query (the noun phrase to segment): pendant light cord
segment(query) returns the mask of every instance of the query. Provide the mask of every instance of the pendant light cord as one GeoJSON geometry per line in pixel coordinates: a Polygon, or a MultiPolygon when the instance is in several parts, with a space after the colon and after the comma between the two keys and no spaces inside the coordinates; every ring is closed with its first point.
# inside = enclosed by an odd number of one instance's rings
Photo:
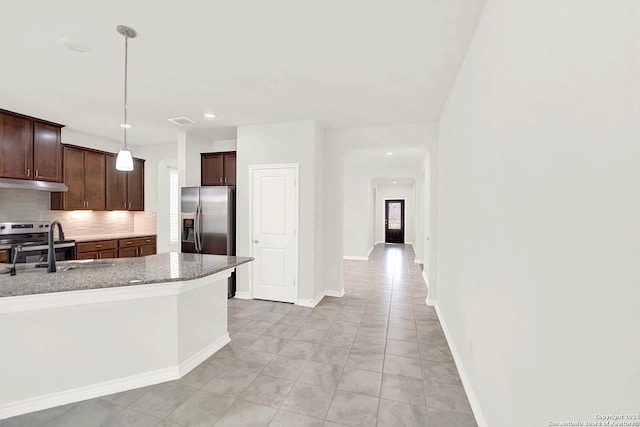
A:
{"type": "Polygon", "coordinates": [[[123,125],[124,143],[124,148],[127,149],[127,128],[128,124],[127,119],[127,98],[128,64],[128,38],[125,34],[125,58],[124,65],[125,69],[124,76],[124,121],[123,125]]]}

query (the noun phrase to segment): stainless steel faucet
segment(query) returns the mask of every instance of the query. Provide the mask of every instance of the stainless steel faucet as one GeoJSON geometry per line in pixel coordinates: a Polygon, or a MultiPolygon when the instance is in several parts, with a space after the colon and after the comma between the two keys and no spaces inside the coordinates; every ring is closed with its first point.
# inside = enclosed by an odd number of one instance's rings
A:
{"type": "Polygon", "coordinates": [[[62,226],[57,220],[53,220],[50,225],[48,235],[48,242],[47,273],[54,273],[57,271],[56,266],[56,261],[54,245],[54,238],[53,240],[55,226],[58,225],[59,235],[59,239],[60,241],[64,240],[64,234],[62,226]]]}

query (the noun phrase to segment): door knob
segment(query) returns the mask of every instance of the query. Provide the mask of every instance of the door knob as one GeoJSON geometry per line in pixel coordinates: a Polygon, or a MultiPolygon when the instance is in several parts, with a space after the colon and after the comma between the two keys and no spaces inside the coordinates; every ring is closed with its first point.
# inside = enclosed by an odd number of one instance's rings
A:
{"type": "Polygon", "coordinates": [[[253,240],[253,243],[257,243],[256,244],[260,242],[257,240],[253,240]]]}

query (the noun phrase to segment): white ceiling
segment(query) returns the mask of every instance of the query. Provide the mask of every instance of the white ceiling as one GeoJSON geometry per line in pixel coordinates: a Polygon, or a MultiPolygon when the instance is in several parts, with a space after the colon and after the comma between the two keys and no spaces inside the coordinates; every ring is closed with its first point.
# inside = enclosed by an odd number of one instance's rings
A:
{"type": "Polygon", "coordinates": [[[6,2],[2,5],[0,87],[0,108],[10,110],[67,125],[69,129],[115,141],[121,141],[124,53],[124,38],[115,31],[119,23],[133,27],[140,34],[129,42],[129,100],[130,144],[175,143],[177,131],[185,130],[214,140],[233,137],[237,125],[313,119],[332,129],[430,122],[438,120],[486,0],[293,0],[251,1],[193,0],[185,2],[115,0],[97,2],[82,0],[31,0],[6,2]],[[61,37],[91,46],[87,54],[70,50],[60,43],[61,37]],[[182,115],[197,123],[180,128],[166,120],[182,115]],[[217,113],[218,119],[206,121],[202,115],[206,111],[217,113]]]}

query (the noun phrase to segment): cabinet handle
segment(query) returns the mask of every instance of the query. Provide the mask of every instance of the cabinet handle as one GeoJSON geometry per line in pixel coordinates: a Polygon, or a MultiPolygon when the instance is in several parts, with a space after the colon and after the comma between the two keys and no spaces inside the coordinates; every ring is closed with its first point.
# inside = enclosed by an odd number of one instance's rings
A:
{"type": "Polygon", "coordinates": [[[132,244],[132,241],[129,241],[125,243],[128,245],[132,244]]]}
{"type": "Polygon", "coordinates": [[[129,210],[131,210],[131,202],[129,202],[128,207],[129,210]]]}
{"type": "Polygon", "coordinates": [[[38,177],[39,173],[38,174],[38,169],[35,169],[35,175],[33,176],[38,177]]]}
{"type": "Polygon", "coordinates": [[[224,180],[225,183],[227,183],[227,177],[225,177],[224,180]]]}
{"type": "Polygon", "coordinates": [[[218,182],[222,183],[223,181],[222,177],[220,177],[220,181],[218,182]]]}
{"type": "Polygon", "coordinates": [[[26,174],[27,177],[31,176],[30,175],[30,170],[28,167],[26,174]]]}
{"type": "Polygon", "coordinates": [[[89,208],[89,203],[90,202],[86,201],[86,207],[89,208]]]}
{"type": "Polygon", "coordinates": [[[99,244],[101,245],[97,245],[94,247],[99,248],[100,248],[104,245],[99,244]]]}
{"type": "Polygon", "coordinates": [[[123,205],[126,210],[127,207],[127,203],[125,202],[123,202],[123,205]]]}
{"type": "Polygon", "coordinates": [[[151,239],[146,239],[145,241],[146,243],[150,243],[151,241],[151,239]]]}
{"type": "Polygon", "coordinates": [[[101,259],[101,253],[99,252],[97,252],[97,259],[101,259]]]}

